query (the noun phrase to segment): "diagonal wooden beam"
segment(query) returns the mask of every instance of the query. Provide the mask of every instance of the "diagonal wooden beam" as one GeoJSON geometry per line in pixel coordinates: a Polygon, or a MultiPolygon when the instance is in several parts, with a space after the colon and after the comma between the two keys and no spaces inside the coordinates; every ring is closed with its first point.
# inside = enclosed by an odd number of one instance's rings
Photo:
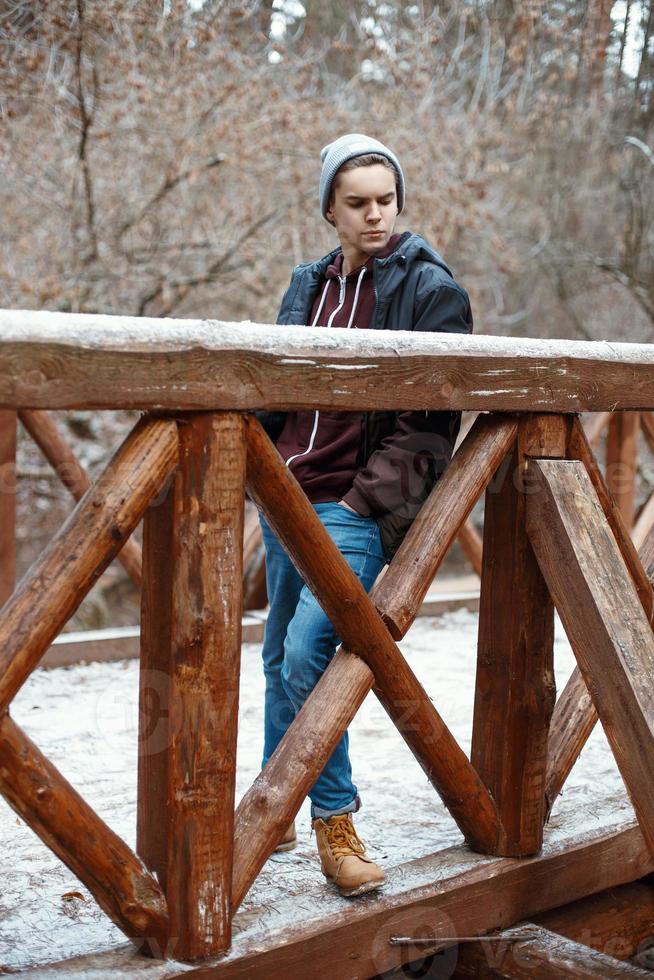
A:
{"type": "Polygon", "coordinates": [[[537,491],[530,497],[527,510],[527,532],[552,595],[632,801],[647,845],[654,854],[654,692],[651,681],[654,672],[654,635],[584,465],[575,461],[534,460],[530,463],[537,491]]]}
{"type": "MultiPolygon", "coordinates": [[[[374,683],[374,674],[362,660],[342,647],[338,652],[275,752],[239,805],[236,820],[233,896],[235,905],[239,904],[272,849],[297,810],[344,731],[350,723],[374,683]],[[280,800],[278,787],[283,783],[286,796],[280,800]]],[[[459,526],[509,450],[517,432],[517,422],[512,418],[480,415],[443,476],[433,490],[385,574],[373,587],[370,597],[381,613],[386,625],[397,638],[403,636],[417,614],[429,584],[449,549],[459,526]]]]}
{"type": "Polygon", "coordinates": [[[429,498],[422,507],[392,562],[393,576],[385,575],[375,587],[373,597],[393,638],[400,639],[414,620],[431,583],[451,545],[479,497],[489,484],[516,437],[518,424],[516,419],[498,415],[479,415],[429,498]]]}
{"type": "MultiPolygon", "coordinates": [[[[578,667],[575,668],[556,704],[551,723],[546,786],[547,813],[549,813],[597,720],[597,713],[578,667]]],[[[631,577],[646,615],[651,621],[654,607],[654,597],[651,584],[620,511],[613,500],[579,419],[575,418],[568,443],[568,456],[584,464],[631,577]]]]}
{"type": "MultiPolygon", "coordinates": [[[[90,477],[64,438],[51,414],[45,410],[20,409],[19,416],[21,423],[47,459],[65,487],[69,490],[74,500],[79,501],[92,484],[90,477]]],[[[141,584],[141,549],[135,540],[128,539],[116,556],[123,565],[129,576],[138,588],[141,584]]]]}
{"type": "Polygon", "coordinates": [[[129,434],[93,487],[87,492],[45,550],[28,571],[4,607],[0,616],[0,712],[4,710],[38,663],[52,641],[76,609],[102,572],[115,556],[141,518],[149,502],[161,489],[177,463],[177,427],[175,421],[142,418],[129,434]]]}
{"type": "Polygon", "coordinates": [[[606,481],[603,476],[596,458],[589,443],[579,418],[575,416],[568,443],[568,458],[582,462],[587,470],[589,477],[637,591],[646,614],[651,621],[654,614],[654,592],[642,564],[636,547],[631,537],[630,529],[624,519],[621,509],[617,504],[606,481]]]}
{"type": "Polygon", "coordinates": [[[234,866],[232,886],[232,906],[237,909],[269,856],[281,838],[340,739],[373,686],[375,677],[367,664],[358,656],[341,646],[265,766],[241,800],[236,811],[234,830],[234,866]]]}
{"type": "Polygon", "coordinates": [[[118,927],[130,937],[149,940],[155,953],[165,947],[168,930],[168,914],[165,899],[160,887],[133,852],[101,819],[6,712],[0,720],[0,791],[9,804],[51,850],[56,854],[90,891],[100,906],[118,927]]]}
{"type": "MultiPolygon", "coordinates": [[[[268,764],[266,770],[243,800],[236,815],[233,901],[238,904],[279,837],[278,831],[294,814],[292,801],[306,794],[325,762],[292,768],[287,780],[278,759],[293,759],[298,750],[336,744],[329,739],[340,737],[374,680],[375,691],[472,846],[484,850],[496,839],[499,829],[493,801],[396,646],[368,596],[327,533],[308,500],[257,421],[248,419],[248,489],[328,614],[345,646],[352,649],[368,663],[365,671],[357,667],[350,699],[348,682],[329,689],[330,697],[341,704],[337,730],[331,715],[319,722],[319,735],[305,723],[316,718],[310,704],[330,686],[330,676],[344,658],[335,658],[268,764]],[[267,789],[283,807],[271,823],[271,806],[265,804],[267,789]],[[265,782],[274,771],[276,779],[265,782]],[[284,791],[279,788],[283,777],[284,791]]],[[[392,575],[392,565],[383,580],[392,575]]]]}

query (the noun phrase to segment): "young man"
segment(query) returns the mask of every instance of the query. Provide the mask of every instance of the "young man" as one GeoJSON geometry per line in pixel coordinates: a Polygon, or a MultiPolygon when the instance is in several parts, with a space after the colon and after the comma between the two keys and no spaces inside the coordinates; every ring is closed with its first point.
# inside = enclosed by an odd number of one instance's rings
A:
{"type": "MultiPolygon", "coordinates": [[[[396,155],[379,141],[360,134],[346,134],[324,148],[321,154],[320,203],[322,215],[336,230],[340,246],[321,260],[296,267],[281,306],[278,323],[334,327],[438,331],[468,333],[473,329],[469,299],[439,255],[418,234],[394,234],[395,221],[404,204],[404,176],[396,155]]],[[[386,562],[393,556],[419,509],[449,461],[459,427],[458,412],[360,412],[304,411],[260,415],[286,464],[303,487],[327,531],[368,591],[386,562]]],[[[263,518],[270,609],[262,648],[266,684],[264,765],[329,663],[339,642],[334,629],[263,518]]],[[[385,873],[367,856],[351,817],[361,806],[348,755],[348,734],[344,734],[310,793],[312,821],[324,874],[347,896],[379,888],[385,873]]],[[[277,848],[282,851],[295,846],[295,827],[293,823],[277,848]]]]}

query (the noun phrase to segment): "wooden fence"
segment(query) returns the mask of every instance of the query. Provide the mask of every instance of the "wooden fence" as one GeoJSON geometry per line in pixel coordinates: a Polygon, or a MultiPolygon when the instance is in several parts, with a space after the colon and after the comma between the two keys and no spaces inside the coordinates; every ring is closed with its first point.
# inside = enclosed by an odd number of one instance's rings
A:
{"type": "MultiPolygon", "coordinates": [[[[113,921],[157,956],[173,947],[176,959],[199,960],[229,948],[231,918],[371,688],[378,697],[473,849],[490,855],[531,856],[541,849],[544,820],[599,715],[649,847],[654,854],[654,638],[652,634],[654,535],[649,533],[638,555],[576,413],[654,409],[654,350],[641,345],[545,342],[260,326],[7,311],[0,313],[0,408],[23,415],[50,408],[143,408],[145,412],[99,478],[82,495],[70,517],[11,594],[0,613],[0,789],[9,803],[86,885],[113,921]],[[123,550],[140,518],[144,518],[137,855],[107,827],[10,717],[11,701],[108,563],[123,550]],[[367,596],[251,411],[259,408],[474,409],[482,412],[424,506],[384,577],[367,596]],[[265,515],[335,626],[343,644],[267,765],[235,809],[235,767],[243,580],[244,491],[265,515]],[[471,758],[462,751],[396,645],[414,619],[432,578],[475,503],[486,493],[477,675],[471,758]],[[579,665],[556,702],[553,678],[553,608],[557,607],[579,665]]],[[[12,464],[10,440],[0,445],[5,466],[12,464]]]]}

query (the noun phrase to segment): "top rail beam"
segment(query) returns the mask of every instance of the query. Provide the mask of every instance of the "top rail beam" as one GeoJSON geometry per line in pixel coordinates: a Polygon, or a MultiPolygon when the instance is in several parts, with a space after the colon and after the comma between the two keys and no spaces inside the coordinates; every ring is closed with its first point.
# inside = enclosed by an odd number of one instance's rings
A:
{"type": "Polygon", "coordinates": [[[206,320],[158,319],[102,315],[0,310],[0,408],[125,408],[177,410],[334,409],[468,409],[472,410],[574,412],[625,409],[654,409],[654,345],[560,340],[539,340],[446,334],[291,327],[206,320]]]}

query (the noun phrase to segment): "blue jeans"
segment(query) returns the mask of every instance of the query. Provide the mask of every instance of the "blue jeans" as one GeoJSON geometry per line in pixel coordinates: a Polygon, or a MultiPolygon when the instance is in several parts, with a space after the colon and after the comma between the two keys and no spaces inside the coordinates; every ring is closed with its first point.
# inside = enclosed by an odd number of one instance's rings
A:
{"type": "MultiPolygon", "coordinates": [[[[260,517],[266,553],[266,577],[270,609],[266,624],[262,654],[265,675],[264,766],[304,702],[333,657],[340,640],[325,613],[297,571],[265,519],[260,517]]],[[[335,502],[314,504],[314,509],[334,542],[368,592],[386,562],[377,525],[373,518],[363,518],[335,502]]],[[[359,804],[357,789],[353,783],[348,750],[348,736],[345,732],[310,791],[312,819],[358,810],[359,804]]]]}

